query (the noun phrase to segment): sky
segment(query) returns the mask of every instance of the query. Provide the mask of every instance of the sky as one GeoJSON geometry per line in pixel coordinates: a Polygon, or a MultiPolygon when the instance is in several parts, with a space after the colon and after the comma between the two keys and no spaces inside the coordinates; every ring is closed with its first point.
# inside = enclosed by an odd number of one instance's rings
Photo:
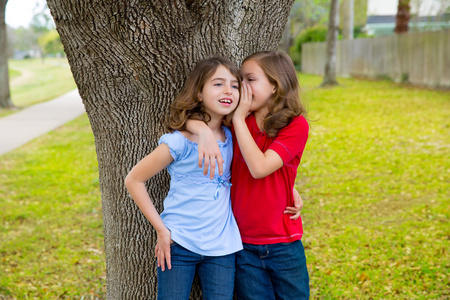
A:
{"type": "MultiPolygon", "coordinates": [[[[450,0],[411,0],[412,13],[417,13],[417,6],[419,6],[418,16],[436,15],[442,7],[443,5],[450,6],[450,0]]],[[[368,0],[368,15],[396,15],[397,11],[398,0],[368,0]]]]}
{"type": "Polygon", "coordinates": [[[46,1],[44,0],[8,0],[6,7],[6,11],[5,20],[8,26],[15,28],[22,26],[27,28],[35,12],[36,7],[43,7],[46,1]]]}
{"type": "Polygon", "coordinates": [[[397,10],[398,0],[395,1],[391,0],[368,0],[368,15],[392,15],[396,14],[397,10]]]}

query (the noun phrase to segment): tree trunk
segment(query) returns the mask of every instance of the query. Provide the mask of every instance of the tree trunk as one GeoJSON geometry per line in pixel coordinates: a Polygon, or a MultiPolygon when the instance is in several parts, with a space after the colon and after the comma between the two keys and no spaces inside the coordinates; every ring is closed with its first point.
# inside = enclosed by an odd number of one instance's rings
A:
{"type": "Polygon", "coordinates": [[[281,38],[279,46],[279,50],[280,50],[288,54],[289,54],[289,50],[292,44],[292,40],[291,27],[291,17],[289,16],[287,20],[287,22],[281,38]]]}
{"type": "Polygon", "coordinates": [[[8,0],[0,0],[0,108],[10,108],[14,107],[11,100],[10,93],[9,81],[8,58],[8,51],[7,34],[6,29],[5,16],[6,4],[8,0]]]}
{"type": "Polygon", "coordinates": [[[352,40],[354,36],[354,0],[343,0],[342,5],[342,17],[343,15],[342,22],[342,31],[343,39],[346,40],[352,40]]]}
{"type": "Polygon", "coordinates": [[[410,0],[399,0],[398,7],[398,9],[396,17],[396,26],[394,30],[395,33],[403,33],[408,32],[409,26],[408,26],[410,18],[410,0]]]}
{"type": "Polygon", "coordinates": [[[339,16],[339,0],[332,0],[330,9],[328,30],[327,35],[327,54],[324,77],[321,86],[331,86],[339,84],[336,79],[336,51],[338,34],[339,16]]]}
{"type": "MultiPolygon", "coordinates": [[[[257,1],[239,0],[172,0],[147,1],[141,0],[119,1],[95,1],[94,5],[90,0],[47,0],[48,4],[60,35],[75,80],[87,112],[95,138],[102,198],[107,276],[107,299],[156,299],[156,269],[154,255],[156,233],[128,195],[124,183],[125,176],[134,165],[157,146],[158,139],[164,133],[164,124],[170,103],[183,86],[185,78],[198,60],[214,54],[220,54],[226,56],[239,65],[245,56],[258,50],[277,49],[293,0],[283,1],[282,5],[276,0],[257,1]]],[[[169,177],[165,171],[148,182],[149,194],[160,212],[169,186],[169,177]]],[[[196,284],[192,298],[199,299],[199,288],[196,284]]]]}

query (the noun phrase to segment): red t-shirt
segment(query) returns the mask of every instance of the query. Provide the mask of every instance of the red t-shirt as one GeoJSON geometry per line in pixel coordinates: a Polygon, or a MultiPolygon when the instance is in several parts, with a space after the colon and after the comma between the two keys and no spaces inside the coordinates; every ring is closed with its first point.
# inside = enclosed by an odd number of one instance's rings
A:
{"type": "Polygon", "coordinates": [[[270,244],[295,241],[301,239],[303,232],[302,219],[290,220],[290,214],[282,214],[287,206],[294,206],[293,189],[301,157],[307,141],[309,128],[308,124],[303,116],[297,116],[285,127],[279,131],[278,135],[274,138],[269,137],[258,128],[255,117],[252,113],[246,118],[246,123],[251,134],[262,153],[270,149],[280,155],[284,164],[281,168],[264,178],[258,179],[253,178],[241,153],[237,140],[233,134],[234,152],[232,166],[232,178],[231,197],[234,214],[244,243],[255,244],[270,244]]]}

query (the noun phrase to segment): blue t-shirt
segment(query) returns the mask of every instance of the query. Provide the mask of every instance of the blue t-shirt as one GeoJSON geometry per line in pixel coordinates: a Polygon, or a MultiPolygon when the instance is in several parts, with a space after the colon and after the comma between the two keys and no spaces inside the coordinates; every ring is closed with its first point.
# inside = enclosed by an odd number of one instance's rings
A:
{"type": "MultiPolygon", "coordinates": [[[[161,217],[165,225],[171,232],[171,239],[186,249],[200,255],[211,256],[221,256],[236,252],[242,249],[241,237],[231,208],[230,193],[230,169],[233,149],[231,132],[228,128],[223,127],[226,137],[225,143],[218,141],[222,156],[224,160],[222,177],[216,174],[213,180],[203,174],[203,168],[198,167],[198,144],[189,140],[177,131],[161,136],[159,144],[163,143],[169,146],[171,155],[174,160],[167,168],[171,178],[169,193],[163,203],[164,207],[161,217]]],[[[219,172],[216,167],[215,174],[219,172]]]]}

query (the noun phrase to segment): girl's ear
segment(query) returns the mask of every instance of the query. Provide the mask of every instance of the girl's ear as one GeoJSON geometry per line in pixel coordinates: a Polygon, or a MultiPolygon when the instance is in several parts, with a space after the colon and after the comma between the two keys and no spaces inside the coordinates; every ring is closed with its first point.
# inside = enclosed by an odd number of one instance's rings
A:
{"type": "Polygon", "coordinates": [[[277,88],[274,84],[273,87],[272,94],[274,94],[277,90],[277,88]]]}
{"type": "Polygon", "coordinates": [[[198,93],[197,99],[198,97],[200,103],[201,101],[202,103],[202,97],[201,93],[198,93]]]}

